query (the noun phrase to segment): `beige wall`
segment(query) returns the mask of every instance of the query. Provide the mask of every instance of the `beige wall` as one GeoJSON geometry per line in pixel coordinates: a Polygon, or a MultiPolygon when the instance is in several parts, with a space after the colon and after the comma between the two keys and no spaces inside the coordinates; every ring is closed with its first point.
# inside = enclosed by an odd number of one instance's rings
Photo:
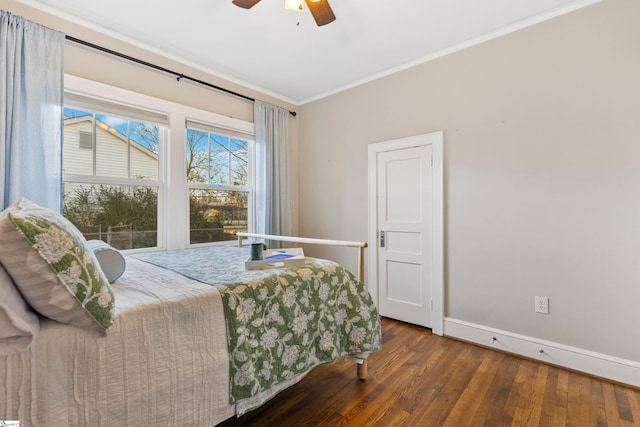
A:
{"type": "MultiPolygon", "coordinates": [[[[443,129],[445,140],[445,316],[640,362],[640,343],[637,330],[640,319],[640,94],[640,3],[636,0],[606,0],[595,5],[306,105],[301,109],[300,142],[300,224],[301,234],[353,240],[367,240],[367,144],[443,129]],[[550,297],[550,316],[533,313],[535,295],[550,297]]],[[[342,262],[353,262],[345,255],[342,262]]]]}

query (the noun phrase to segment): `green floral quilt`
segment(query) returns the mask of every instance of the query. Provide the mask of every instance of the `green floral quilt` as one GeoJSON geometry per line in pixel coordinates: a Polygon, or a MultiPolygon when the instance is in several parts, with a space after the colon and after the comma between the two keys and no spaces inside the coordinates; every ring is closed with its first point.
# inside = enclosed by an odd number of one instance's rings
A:
{"type": "Polygon", "coordinates": [[[260,394],[280,384],[300,377],[316,366],[334,361],[343,355],[376,352],[381,347],[381,333],[379,317],[370,295],[362,283],[343,267],[330,261],[309,258],[304,268],[245,271],[244,263],[248,256],[248,249],[236,247],[211,247],[194,249],[134,255],[138,259],[152,263],[217,287],[221,292],[226,315],[230,358],[231,403],[260,394]]]}

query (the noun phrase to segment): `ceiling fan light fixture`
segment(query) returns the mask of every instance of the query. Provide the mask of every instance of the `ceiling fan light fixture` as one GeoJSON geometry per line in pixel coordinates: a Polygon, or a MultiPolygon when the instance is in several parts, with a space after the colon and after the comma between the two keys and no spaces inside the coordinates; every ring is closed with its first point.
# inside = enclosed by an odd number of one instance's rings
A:
{"type": "MultiPolygon", "coordinates": [[[[318,26],[323,26],[332,22],[336,19],[328,0],[304,0],[310,12],[318,26]]],[[[285,9],[299,11],[303,11],[303,0],[285,0],[285,9]]],[[[232,3],[237,6],[242,8],[249,9],[259,2],[261,0],[232,0],[232,3]]]]}
{"type": "Polygon", "coordinates": [[[285,9],[295,11],[302,11],[303,9],[303,4],[302,0],[285,0],[285,9]]]}

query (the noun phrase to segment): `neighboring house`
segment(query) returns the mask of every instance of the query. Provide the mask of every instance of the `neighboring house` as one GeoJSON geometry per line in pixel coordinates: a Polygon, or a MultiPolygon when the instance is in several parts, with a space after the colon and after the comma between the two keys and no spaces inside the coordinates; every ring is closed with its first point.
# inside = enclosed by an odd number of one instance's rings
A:
{"type": "Polygon", "coordinates": [[[64,128],[63,173],[68,175],[103,176],[129,178],[128,171],[129,165],[133,177],[157,180],[158,176],[158,155],[134,140],[130,140],[123,134],[113,127],[96,119],[96,134],[94,140],[93,133],[93,121],[91,116],[85,115],[78,117],[65,117],[64,128]],[[127,158],[126,151],[130,145],[130,164],[121,160],[127,158]],[[94,172],[94,142],[95,144],[95,175],[94,172]]]}

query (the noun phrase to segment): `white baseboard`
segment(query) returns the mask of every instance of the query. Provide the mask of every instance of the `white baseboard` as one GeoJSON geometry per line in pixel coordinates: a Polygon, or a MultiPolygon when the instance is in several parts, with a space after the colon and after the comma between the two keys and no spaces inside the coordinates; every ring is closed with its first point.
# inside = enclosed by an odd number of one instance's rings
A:
{"type": "Polygon", "coordinates": [[[445,318],[444,325],[444,335],[484,346],[538,360],[548,363],[634,386],[640,388],[640,363],[553,342],[547,341],[456,319],[445,318]]]}

